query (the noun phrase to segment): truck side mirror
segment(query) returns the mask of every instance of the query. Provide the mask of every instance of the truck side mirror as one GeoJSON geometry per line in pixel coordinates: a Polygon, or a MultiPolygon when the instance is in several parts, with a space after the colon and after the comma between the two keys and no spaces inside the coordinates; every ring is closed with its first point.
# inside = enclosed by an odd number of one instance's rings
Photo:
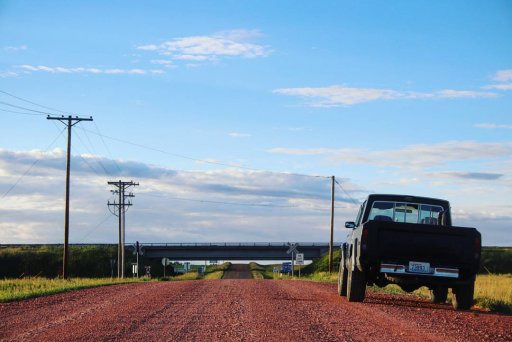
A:
{"type": "Polygon", "coordinates": [[[349,221],[347,222],[345,222],[345,228],[352,229],[356,228],[355,227],[355,222],[349,221]]]}

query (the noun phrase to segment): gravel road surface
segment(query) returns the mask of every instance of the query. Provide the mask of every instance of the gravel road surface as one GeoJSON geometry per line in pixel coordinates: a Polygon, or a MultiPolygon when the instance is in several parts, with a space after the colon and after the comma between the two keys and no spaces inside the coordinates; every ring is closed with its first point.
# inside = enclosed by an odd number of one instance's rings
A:
{"type": "Polygon", "coordinates": [[[337,296],[335,285],[300,281],[243,280],[212,280],[169,282],[152,282],[111,286],[77,291],[17,302],[0,304],[0,341],[124,341],[128,340],[135,341],[512,341],[512,316],[499,315],[480,311],[455,312],[450,305],[431,304],[414,297],[369,293],[364,303],[350,303],[345,299],[337,296]]]}
{"type": "Polygon", "coordinates": [[[250,279],[252,278],[250,270],[248,264],[231,264],[231,265],[228,270],[224,272],[223,279],[250,279]]]}

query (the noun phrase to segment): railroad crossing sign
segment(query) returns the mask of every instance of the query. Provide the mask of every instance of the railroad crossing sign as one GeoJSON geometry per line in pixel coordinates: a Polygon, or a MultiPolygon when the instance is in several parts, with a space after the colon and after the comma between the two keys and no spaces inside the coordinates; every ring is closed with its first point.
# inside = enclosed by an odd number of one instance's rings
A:
{"type": "Polygon", "coordinates": [[[289,247],[289,248],[286,253],[288,254],[293,253],[297,253],[298,251],[297,252],[298,243],[288,243],[289,247]]]}
{"type": "Polygon", "coordinates": [[[138,251],[138,253],[139,255],[143,255],[142,244],[139,244],[138,242],[134,244],[133,245],[133,249],[134,247],[133,254],[134,255],[136,255],[138,251]]]}
{"type": "Polygon", "coordinates": [[[304,254],[302,253],[297,253],[296,256],[296,264],[299,265],[303,265],[304,263],[304,254]]]}
{"type": "Polygon", "coordinates": [[[162,264],[164,267],[169,265],[171,264],[171,260],[167,258],[163,258],[161,262],[162,262],[162,264]]]}

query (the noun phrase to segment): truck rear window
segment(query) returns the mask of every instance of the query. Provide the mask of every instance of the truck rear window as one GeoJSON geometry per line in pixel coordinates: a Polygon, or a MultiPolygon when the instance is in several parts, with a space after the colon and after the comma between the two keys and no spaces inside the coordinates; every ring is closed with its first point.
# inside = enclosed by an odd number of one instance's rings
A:
{"type": "Polygon", "coordinates": [[[440,206],[418,203],[417,203],[382,201],[375,201],[372,206],[369,216],[369,220],[384,221],[403,222],[408,223],[437,225],[439,221],[439,215],[444,209],[440,206]]]}

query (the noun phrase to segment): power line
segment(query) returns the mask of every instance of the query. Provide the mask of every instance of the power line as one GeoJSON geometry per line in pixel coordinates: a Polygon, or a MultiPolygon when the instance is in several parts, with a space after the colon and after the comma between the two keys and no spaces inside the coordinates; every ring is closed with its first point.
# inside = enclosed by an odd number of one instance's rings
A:
{"type": "MultiPolygon", "coordinates": [[[[102,174],[93,167],[92,166],[77,150],[76,148],[72,146],[71,149],[72,152],[81,159],[84,164],[94,173],[98,176],[102,178],[102,174]]],[[[53,120],[52,122],[58,131],[59,129],[57,125],[53,120]]],[[[77,136],[84,146],[85,148],[85,145],[78,135],[77,136]]]]}
{"type": "MultiPolygon", "coordinates": [[[[90,154],[94,156],[96,154],[90,150],[86,145],[78,133],[78,131],[75,131],[75,133],[79,140],[85,148],[90,154]]],[[[103,170],[106,175],[110,175],[110,174],[103,164],[99,158],[95,158],[96,161],[103,170]]],[[[82,159],[89,165],[89,163],[79,154],[82,159]]],[[[91,145],[92,147],[92,144],[91,145]]]]}
{"type": "MultiPolygon", "coordinates": [[[[2,196],[1,198],[3,198],[7,196],[19,183],[32,169],[40,160],[41,159],[36,159],[31,165],[17,180],[2,196]]],[[[51,142],[46,149],[47,152],[55,143],[58,140],[65,130],[66,129],[62,129],[56,138],[51,142]]]]}
{"type": "Polygon", "coordinates": [[[133,142],[122,139],[109,136],[99,133],[94,132],[84,128],[84,130],[90,133],[101,136],[108,139],[145,149],[176,157],[193,161],[202,163],[218,165],[247,170],[254,171],[267,172],[277,174],[289,175],[296,176],[304,177],[321,178],[327,179],[331,177],[319,175],[312,175],[296,173],[286,172],[279,172],[247,167],[235,164],[231,164],[201,159],[179,154],[174,153],[170,152],[164,150],[133,142]]]}
{"type": "Polygon", "coordinates": [[[336,179],[335,182],[339,187],[348,197],[355,205],[359,205],[359,203],[350,196],[350,195],[336,179]]]}
{"type": "MultiPolygon", "coordinates": [[[[260,207],[266,207],[289,208],[297,208],[309,210],[324,211],[330,210],[327,208],[304,208],[303,206],[291,205],[283,205],[268,203],[251,203],[231,202],[208,200],[203,200],[187,198],[167,196],[165,195],[160,195],[145,193],[141,193],[140,195],[144,196],[144,195],[152,197],[164,198],[174,200],[186,201],[204,203],[220,204],[227,205],[239,206],[260,207]]],[[[338,209],[346,207],[335,207],[338,209]]]]}
{"type": "MultiPolygon", "coordinates": [[[[116,161],[107,145],[104,140],[103,136],[100,131],[98,126],[97,126],[96,122],[93,122],[97,132],[100,137],[103,144],[112,161],[113,161],[120,173],[122,172],[122,171],[119,165],[116,161]]],[[[85,129],[84,132],[86,133],[85,129]]]]}
{"type": "Polygon", "coordinates": [[[16,111],[6,110],[7,109],[0,108],[0,111],[11,113],[18,114],[34,116],[39,116],[42,114],[34,113],[29,113],[16,111]]]}
{"type": "MultiPolygon", "coordinates": [[[[248,167],[242,165],[219,162],[196,158],[166,151],[156,148],[132,142],[122,139],[116,138],[102,134],[96,124],[97,133],[83,128],[82,131],[91,133],[100,136],[107,151],[119,170],[120,172],[121,169],[111,154],[109,149],[103,138],[107,138],[116,141],[145,149],[169,155],[180,158],[202,163],[217,165],[247,170],[256,171],[269,172],[277,174],[281,174],[304,177],[321,178],[331,178],[327,176],[302,174],[290,172],[278,172],[248,167]]],[[[10,111],[0,109],[0,110],[15,113],[29,115],[52,115],[53,113],[44,112],[24,107],[11,104],[6,102],[0,101],[0,103],[8,106],[33,112],[39,114],[34,114],[10,111]]],[[[66,114],[69,114],[61,110],[40,104],[12,94],[2,90],[0,92],[4,94],[25,102],[50,110],[66,114]]],[[[102,166],[105,171],[106,169],[102,166]]]]}
{"type": "Polygon", "coordinates": [[[112,217],[110,214],[106,214],[108,215],[101,221],[85,235],[79,240],[78,241],[77,243],[81,243],[94,232],[101,226],[106,222],[112,217]]]}
{"type": "Polygon", "coordinates": [[[12,107],[24,110],[27,110],[31,112],[38,113],[41,115],[50,115],[54,113],[45,112],[32,109],[21,106],[15,105],[2,101],[0,101],[0,104],[3,104],[12,107]]]}
{"type": "Polygon", "coordinates": [[[0,93],[2,93],[4,94],[12,97],[25,102],[28,103],[50,110],[59,112],[64,114],[68,114],[68,113],[61,110],[46,106],[42,105],[37,103],[20,97],[12,94],[5,91],[0,90],[0,93]]]}

